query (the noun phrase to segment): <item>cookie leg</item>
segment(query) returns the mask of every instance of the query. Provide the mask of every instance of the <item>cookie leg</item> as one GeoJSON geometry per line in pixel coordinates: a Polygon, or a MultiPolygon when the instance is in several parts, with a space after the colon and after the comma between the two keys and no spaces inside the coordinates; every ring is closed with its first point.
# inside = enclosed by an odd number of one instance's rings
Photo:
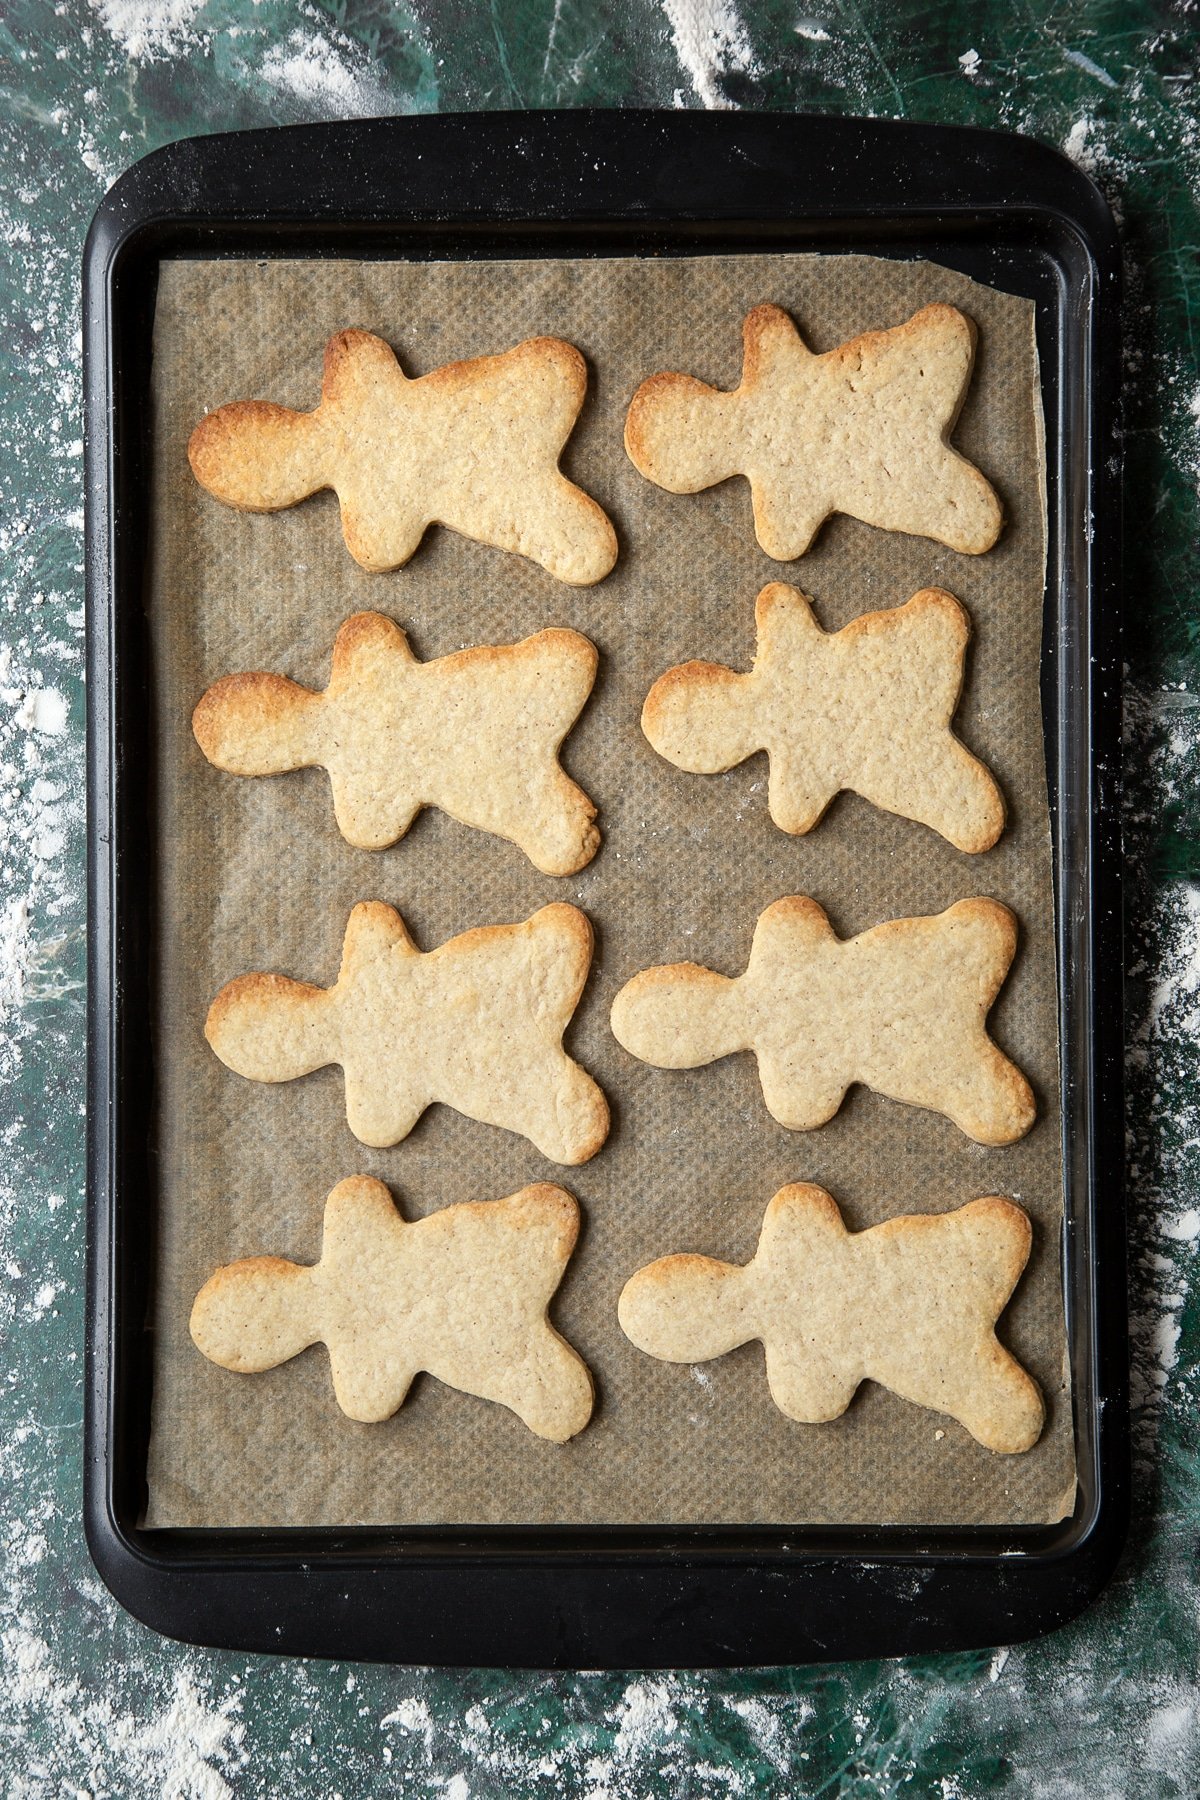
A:
{"type": "MultiPolygon", "coordinates": [[[[1036,1103],[1030,1084],[1021,1072],[980,1029],[976,1053],[966,1071],[956,1062],[942,1071],[937,1081],[939,1096],[936,1105],[966,1134],[981,1144],[1000,1145],[1016,1142],[1028,1132],[1036,1117],[1036,1103]]],[[[936,1057],[931,1060],[931,1073],[936,1073],[936,1057]]]]}
{"type": "Polygon", "coordinates": [[[1045,1416],[1043,1399],[1036,1383],[990,1332],[970,1356],[959,1356],[930,1370],[923,1380],[913,1380],[911,1368],[901,1375],[891,1370],[886,1383],[905,1398],[956,1419],[986,1449],[1015,1455],[1029,1449],[1041,1434],[1045,1416]]]}
{"type": "Polygon", "coordinates": [[[538,1081],[531,1081],[527,1105],[519,1115],[509,1106],[505,1116],[491,1121],[521,1131],[548,1159],[564,1165],[578,1165],[594,1156],[607,1137],[610,1117],[607,1100],[593,1078],[564,1052],[558,1049],[549,1059],[538,1081]]]}
{"type": "Polygon", "coordinates": [[[905,765],[902,783],[888,781],[886,794],[879,801],[888,809],[927,825],[960,850],[973,854],[992,848],[1004,829],[1006,812],[1000,789],[988,769],[947,731],[924,751],[921,760],[905,765]]]}
{"type": "Polygon", "coordinates": [[[594,823],[597,808],[579,786],[557,767],[541,776],[510,810],[501,834],[513,841],[543,874],[562,877],[576,872],[590,863],[600,844],[600,832],[594,823]]]}
{"type": "Polygon", "coordinates": [[[615,564],[618,548],[615,532],[605,513],[594,500],[556,471],[545,483],[536,486],[528,497],[528,515],[513,520],[513,547],[542,566],[557,579],[571,585],[592,585],[605,577],[615,564]]]}
{"type": "Polygon", "coordinates": [[[580,1432],[589,1420],[595,1399],[591,1374],[582,1359],[546,1322],[532,1329],[528,1355],[522,1363],[506,1366],[492,1361],[478,1368],[477,1379],[466,1383],[460,1374],[454,1385],[507,1407],[537,1436],[560,1444],[580,1432]]]}
{"type": "Polygon", "coordinates": [[[837,1419],[845,1412],[856,1392],[861,1378],[819,1347],[799,1339],[785,1346],[767,1344],[766,1369],[769,1388],[775,1403],[784,1414],[799,1422],[817,1424],[837,1419]]]}
{"type": "Polygon", "coordinates": [[[905,529],[929,536],[965,553],[974,554],[990,549],[998,537],[1003,523],[1003,514],[998,497],[979,470],[947,446],[943,446],[938,463],[931,469],[924,485],[925,504],[918,522],[907,525],[905,529]]]}
{"type": "Polygon", "coordinates": [[[964,1394],[954,1413],[977,1440],[987,1448],[1003,1453],[1019,1453],[1029,1449],[1038,1439],[1044,1426],[1045,1410],[1042,1395],[1036,1383],[1005,1349],[993,1338],[976,1360],[970,1392],[964,1394]]]}

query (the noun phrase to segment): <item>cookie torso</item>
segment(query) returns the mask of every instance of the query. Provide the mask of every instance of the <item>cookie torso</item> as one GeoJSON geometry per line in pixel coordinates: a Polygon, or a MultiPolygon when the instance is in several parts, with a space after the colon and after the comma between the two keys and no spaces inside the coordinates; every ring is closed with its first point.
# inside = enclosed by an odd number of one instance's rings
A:
{"type": "Polygon", "coordinates": [[[545,907],[523,923],[470,930],[425,955],[415,947],[398,913],[372,901],[355,906],[348,921],[338,982],[326,990],[273,974],[247,974],[227,984],[212,1002],[204,1032],[224,1064],[251,1079],[284,1082],[334,1062],[344,1069],[348,1125],[361,1142],[385,1148],[404,1139],[429,1105],[439,1100],[474,1119],[518,1132],[555,1162],[585,1162],[602,1146],[610,1124],[607,1103],[595,1082],[562,1048],[562,1037],[587,979],[593,941],[590,923],[578,909],[560,903],[545,907]]]}
{"type": "Polygon", "coordinates": [[[616,537],[602,508],[561,474],[557,461],[583,403],[587,376],[583,358],[573,346],[554,338],[532,338],[501,354],[448,365],[416,379],[407,378],[387,343],[367,332],[352,330],[335,333],[326,347],[321,403],[307,414],[260,401],[233,402],[208,415],[193,431],[187,452],[198,481],[219,499],[244,510],[269,511],[295,504],[325,486],[337,490],[347,548],[361,565],[376,572],[400,567],[411,558],[429,525],[437,522],[493,546],[529,557],[564,582],[587,585],[607,575],[616,559],[616,537]]]}
{"type": "Polygon", "coordinates": [[[838,511],[880,528],[930,537],[971,555],[989,549],[999,535],[1002,513],[992,486],[947,442],[969,383],[974,357],[974,326],[953,307],[935,303],[892,330],[867,332],[821,356],[808,349],[788,315],[773,305],[758,306],[744,320],[743,382],[731,393],[715,390],[687,375],[662,373],[641,385],[628,410],[625,439],[629,456],[645,477],[674,493],[693,493],[740,473],[750,481],[757,540],[769,556],[788,561],[806,552],[825,518],[838,511]]]}
{"type": "Polygon", "coordinates": [[[769,809],[783,830],[800,834],[815,827],[836,793],[851,788],[883,809],[925,823],[967,852],[989,849],[1004,828],[1004,801],[991,774],[954,735],[950,725],[959,700],[969,624],[960,602],[941,589],[923,589],[899,608],[862,615],[835,634],[820,629],[810,600],[796,589],[776,582],[763,589],[757,600],[758,648],[753,669],[744,676],[717,664],[691,663],[669,670],[651,689],[642,712],[643,731],[658,752],[681,768],[701,773],[722,772],[761,749],[770,755],[769,809]]]}
{"type": "Polygon", "coordinates": [[[211,1361],[243,1373],[274,1367],[316,1341],[327,1344],[337,1402],[348,1416],[367,1423],[387,1419],[403,1404],[415,1374],[425,1370],[454,1388],[510,1407],[536,1434],[561,1443],[584,1427],[592,1410],[592,1380],[584,1362],[551,1327],[546,1312],[578,1236],[578,1207],[566,1190],[543,1183],[500,1200],[451,1206],[411,1224],[402,1218],[384,1184],[364,1176],[342,1181],[327,1198],[322,1259],[312,1268],[273,1258],[254,1258],[219,1269],[197,1296],[191,1319],[192,1338],[211,1361]]]}
{"type": "Polygon", "coordinates": [[[316,764],[329,769],[338,826],[349,842],[365,849],[383,849],[404,835],[422,805],[436,805],[463,823],[514,841],[545,874],[571,874],[588,862],[599,844],[594,805],[558,765],[558,749],[591,691],[598,656],[590,642],[575,631],[546,630],[515,645],[478,647],[421,664],[414,656],[403,631],[382,614],[364,613],[349,618],[337,635],[330,686],[320,694],[281,677],[262,673],[225,677],[206,692],[192,717],[195,735],[209,761],[239,775],[264,775],[316,764]]]}

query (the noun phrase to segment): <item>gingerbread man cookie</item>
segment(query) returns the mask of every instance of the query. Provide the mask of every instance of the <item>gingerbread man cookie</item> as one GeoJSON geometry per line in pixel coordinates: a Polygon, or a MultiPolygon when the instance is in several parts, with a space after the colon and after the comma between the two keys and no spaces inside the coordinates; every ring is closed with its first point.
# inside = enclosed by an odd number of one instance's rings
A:
{"type": "Polygon", "coordinates": [[[320,764],[329,770],[336,819],[346,840],[360,848],[380,849],[403,837],[422,805],[436,805],[461,822],[515,842],[546,875],[570,875],[589,862],[599,844],[594,804],[559,767],[557,752],[592,689],[598,656],[589,640],[570,630],[546,630],[515,645],[469,649],[422,664],[414,657],[401,627],[376,612],[352,616],[336,635],[329,688],[317,693],[277,674],[228,675],[207,691],[192,715],[195,736],[208,761],[230,772],[254,777],[320,764]]]}
{"type": "Polygon", "coordinates": [[[616,534],[601,507],[560,472],[559,457],[582,407],[587,381],[585,359],[571,344],[552,338],[532,338],[501,354],[450,364],[414,380],[405,375],[388,344],[366,331],[348,330],[334,334],[326,347],[321,402],[307,414],[264,401],[240,401],[219,407],[194,429],[187,450],[196,479],[218,499],[242,510],[264,512],[289,507],[327,486],[338,492],[345,544],[356,561],[372,572],[394,569],[410,560],[429,525],[439,523],[481,542],[531,558],[563,582],[588,586],[608,574],[617,557],[616,534]]]}
{"type": "Polygon", "coordinates": [[[693,1363],[717,1357],[756,1338],[764,1343],[770,1394],[784,1415],[806,1423],[824,1423],[844,1414],[862,1380],[874,1380],[907,1400],[953,1417],[990,1451],[1020,1454],[1040,1437],[1045,1414],[1039,1387],[999,1342],[993,1329],[1029,1259],[1031,1224],[1022,1209],[1000,1196],[980,1199],[947,1214],[900,1216],[858,1233],[848,1233],[835,1200],[820,1187],[797,1183],[779,1190],[767,1208],[756,1254],[744,1267],[697,1255],[670,1255],[643,1268],[629,1280],[618,1302],[621,1327],[638,1348],[665,1361],[693,1363]]]}
{"type": "Polygon", "coordinates": [[[339,980],[328,990],[270,973],[249,973],[226,984],[210,1006],[204,1033],[222,1063],[245,1077],[270,1083],[293,1079],[335,1062],[344,1070],[347,1120],[358,1140],[375,1147],[393,1146],[407,1136],[428,1106],[443,1101],[469,1117],[525,1135],[548,1159],[565,1164],[583,1163],[596,1153],[607,1136],[610,1112],[600,1087],[564,1051],[561,1040],[587,979],[593,944],[592,926],[582,911],[562,903],[547,905],[522,924],[482,927],[457,936],[426,955],[417,950],[398,912],[380,902],[356,904],[348,918],[339,980]]]}
{"type": "Polygon", "coordinates": [[[743,381],[734,392],[718,391],[686,374],[660,373],[642,384],[629,407],[625,432],[626,451],[643,476],[673,493],[694,493],[742,473],[750,482],[756,534],[763,551],[780,561],[805,553],[825,519],[837,511],[883,529],[927,536],[970,555],[988,550],[998,537],[1003,517],[997,496],[982,474],[948,443],[971,377],[976,328],[952,306],[934,303],[892,330],[866,332],[820,356],[809,350],[788,315],[774,305],[759,305],[745,319],[743,381]]]}
{"type": "Polygon", "coordinates": [[[271,1257],[254,1257],[221,1268],[205,1283],[194,1304],[189,1328],[197,1346],[213,1363],[240,1373],[272,1369],[319,1341],[327,1344],[337,1404],[350,1418],[367,1423],[388,1419],[402,1406],[415,1376],[424,1370],[457,1390],[509,1407],[536,1435],[561,1444],[586,1426],[594,1403],[588,1366],[548,1321],[547,1310],[577,1239],[580,1212],[572,1196],[556,1185],[531,1186],[500,1200],[451,1206],[419,1221],[405,1222],[381,1181],[359,1176],[339,1182],[326,1200],[322,1256],[314,1267],[271,1257]]]}
{"type": "Polygon", "coordinates": [[[721,773],[764,748],[770,757],[769,811],[778,826],[796,835],[813,829],[838,791],[851,788],[884,810],[927,824],[963,851],[980,852],[994,845],[1004,826],[1004,802],[992,775],[955,736],[950,726],[959,701],[970,624],[965,610],[950,593],[924,588],[899,608],[863,614],[835,634],[821,630],[809,599],[795,588],[775,582],[762,589],[755,604],[759,646],[752,671],[742,675],[721,665],[692,662],[667,671],[651,688],[643,709],[641,726],[656,751],[678,767],[697,773],[721,773]]]}
{"type": "Polygon", "coordinates": [[[960,901],[938,916],[893,919],[846,941],[837,938],[822,907],[810,898],[795,895],[772,904],[758,918],[747,971],[733,979],[692,963],[653,968],[636,975],[618,992],[610,1016],[615,1037],[635,1057],[661,1068],[695,1068],[742,1049],[755,1052],[765,1104],[774,1118],[788,1129],[814,1130],[836,1115],[851,1084],[861,1082],[885,1096],[942,1113],[978,1143],[1009,1144],[1027,1133],[1035,1117],[1035,1102],[1026,1078],[986,1034],[986,1017],[1010,967],[1017,941],[1016,918],[1006,906],[985,897],[960,901]]]}

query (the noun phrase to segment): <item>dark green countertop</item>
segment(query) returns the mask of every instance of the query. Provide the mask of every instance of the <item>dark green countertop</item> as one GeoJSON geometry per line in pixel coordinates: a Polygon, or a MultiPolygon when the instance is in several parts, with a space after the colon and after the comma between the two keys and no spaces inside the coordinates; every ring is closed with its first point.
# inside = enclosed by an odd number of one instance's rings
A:
{"type": "Polygon", "coordinates": [[[508,0],[281,4],[281,0],[10,0],[0,13],[0,232],[5,248],[0,534],[0,1133],[0,1486],[0,1778],[8,1796],[197,1800],[439,1795],[449,1800],[617,1800],[836,1795],[1193,1796],[1200,1793],[1198,1410],[1200,1181],[1200,771],[1200,369],[1200,106],[1195,5],[1085,0],[1050,8],[1020,3],[781,4],[781,0],[508,0]],[[82,1364],[84,883],[79,254],[93,206],[120,170],[152,147],[191,133],[356,114],[582,104],[801,108],[1002,126],[1062,146],[1097,178],[1119,213],[1128,254],[1128,761],[1131,1257],[1135,1416],[1135,1523],[1119,1577],[1090,1614],[1049,1640],[1020,1649],[895,1663],[698,1676],[452,1674],[293,1663],[192,1651],[156,1638],[114,1607],[91,1568],[80,1530],[82,1364]]]}

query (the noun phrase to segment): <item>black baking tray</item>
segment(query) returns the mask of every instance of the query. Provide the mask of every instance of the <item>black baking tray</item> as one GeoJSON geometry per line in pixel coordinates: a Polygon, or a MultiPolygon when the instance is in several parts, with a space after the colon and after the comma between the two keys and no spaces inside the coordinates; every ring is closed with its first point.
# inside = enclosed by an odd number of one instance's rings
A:
{"type": "Polygon", "coordinates": [[[770,1664],[962,1649],[1026,1639],[1076,1616],[1109,1579],[1125,1536],[1129,1478],[1123,1193],[1122,974],[1119,820],[1119,258],[1112,217],[1093,183],[1058,153],[1020,136],[951,127],[806,116],[582,111],[370,120],[223,135],[180,142],[148,156],[118,181],[95,215],[84,257],[88,634],[89,1040],[86,1534],[100,1574],[127,1609],[163,1633],[218,1647],[412,1663],[613,1668],[770,1664]],[[1049,544],[1042,687],[1054,836],[1065,1150],[1064,1258],[1079,1485],[1074,1517],[1050,1527],[424,1527],[149,1531],[139,1527],[145,1493],[152,1360],[149,1327],[157,1185],[152,1017],[153,859],[169,850],[157,840],[143,587],[148,543],[151,335],[159,259],[185,256],[455,258],[695,254],[765,250],[849,252],[935,260],[1035,301],[1047,428],[1049,544]]]}

